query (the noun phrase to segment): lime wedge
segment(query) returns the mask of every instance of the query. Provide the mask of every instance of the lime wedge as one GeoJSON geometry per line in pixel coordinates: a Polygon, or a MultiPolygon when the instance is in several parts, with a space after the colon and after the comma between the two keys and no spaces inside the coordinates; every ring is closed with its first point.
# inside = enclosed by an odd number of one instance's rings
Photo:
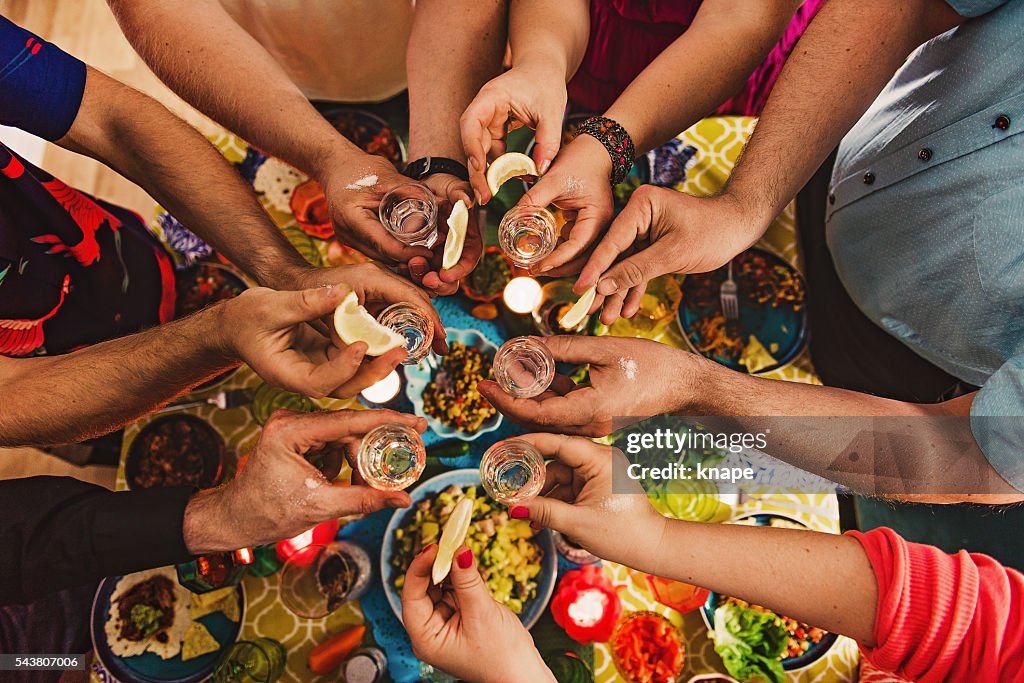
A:
{"type": "Polygon", "coordinates": [[[539,176],[538,171],[534,162],[528,155],[518,152],[508,152],[496,158],[489,166],[486,173],[486,179],[492,195],[496,194],[504,183],[513,178],[523,176],[539,176]]]}
{"type": "Polygon", "coordinates": [[[453,207],[447,222],[449,228],[444,247],[442,269],[449,269],[455,266],[459,261],[463,251],[469,216],[468,208],[464,200],[460,199],[453,207]]]}
{"type": "Polygon", "coordinates": [[[577,301],[558,321],[560,326],[564,329],[570,330],[579,325],[588,314],[596,295],[596,285],[587,289],[577,301]]]}
{"type": "Polygon", "coordinates": [[[465,496],[457,502],[445,525],[440,538],[438,552],[432,567],[432,580],[435,585],[440,583],[446,578],[450,571],[455,552],[462,544],[468,532],[473,512],[473,500],[465,496]]]}
{"type": "Polygon", "coordinates": [[[377,322],[359,302],[355,292],[349,292],[337,308],[334,315],[334,322],[335,328],[341,340],[347,344],[351,344],[361,341],[368,345],[367,355],[374,356],[379,356],[393,349],[406,346],[404,337],[377,322]]]}

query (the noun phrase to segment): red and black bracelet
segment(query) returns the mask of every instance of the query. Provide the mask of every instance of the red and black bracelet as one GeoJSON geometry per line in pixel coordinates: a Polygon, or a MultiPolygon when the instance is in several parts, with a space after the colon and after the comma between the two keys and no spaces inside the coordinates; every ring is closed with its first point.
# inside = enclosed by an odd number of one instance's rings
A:
{"type": "Polygon", "coordinates": [[[635,148],[631,138],[624,128],[614,120],[603,116],[594,116],[584,121],[576,130],[576,135],[587,134],[599,141],[606,149],[612,161],[612,170],[610,176],[610,180],[613,185],[623,182],[630,171],[635,160],[635,148]]]}

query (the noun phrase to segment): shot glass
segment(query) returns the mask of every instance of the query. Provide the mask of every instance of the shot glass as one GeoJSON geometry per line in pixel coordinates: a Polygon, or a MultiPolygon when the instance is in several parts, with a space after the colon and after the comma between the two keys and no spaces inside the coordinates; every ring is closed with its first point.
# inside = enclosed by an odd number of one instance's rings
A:
{"type": "Polygon", "coordinates": [[[555,371],[555,359],[545,344],[531,337],[521,336],[506,341],[497,352],[492,365],[495,380],[505,393],[518,398],[530,398],[542,394],[551,384],[555,371]]]}
{"type": "Polygon", "coordinates": [[[391,329],[405,338],[407,355],[406,359],[401,362],[405,365],[414,365],[427,356],[430,351],[433,335],[433,323],[416,307],[409,303],[402,302],[393,304],[382,311],[377,319],[379,323],[391,329]]]}
{"type": "Polygon", "coordinates": [[[309,545],[294,553],[285,564],[279,575],[279,592],[283,603],[288,610],[299,617],[313,619],[322,618],[335,611],[348,602],[356,600],[364,594],[369,585],[372,569],[369,557],[361,547],[346,541],[335,541],[327,545],[309,545]]]}
{"type": "Polygon", "coordinates": [[[420,435],[413,429],[401,423],[385,423],[373,429],[364,436],[360,445],[357,458],[358,471],[369,486],[382,490],[403,490],[418,480],[426,466],[426,450],[420,435]]]}
{"type": "Polygon", "coordinates": [[[544,485],[545,469],[543,457],[530,443],[520,439],[509,439],[494,444],[483,455],[480,466],[480,475],[483,486],[490,497],[506,505],[511,505],[536,496],[544,485]]]}
{"type": "Polygon", "coordinates": [[[499,247],[514,265],[524,268],[529,268],[552,252],[557,244],[558,232],[554,216],[544,207],[529,205],[519,205],[509,210],[501,220],[498,230],[499,247]]]}
{"type": "Polygon", "coordinates": [[[417,183],[404,183],[395,187],[383,196],[379,208],[379,219],[390,234],[403,243],[412,246],[432,247],[437,239],[437,204],[434,194],[426,187],[417,183]]]}

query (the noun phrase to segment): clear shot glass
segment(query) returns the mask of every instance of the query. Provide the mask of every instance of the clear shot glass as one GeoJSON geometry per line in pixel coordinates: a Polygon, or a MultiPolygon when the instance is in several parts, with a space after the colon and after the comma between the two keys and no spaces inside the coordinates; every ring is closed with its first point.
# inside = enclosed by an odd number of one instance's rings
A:
{"type": "Polygon", "coordinates": [[[390,234],[406,245],[432,247],[437,239],[437,205],[435,196],[429,189],[419,183],[404,183],[395,187],[383,196],[379,208],[379,219],[390,234]]]}
{"type": "Polygon", "coordinates": [[[418,480],[426,466],[426,450],[420,435],[410,427],[399,423],[385,423],[373,429],[364,436],[360,445],[357,458],[357,465],[359,473],[369,486],[382,490],[403,490],[418,480]]]}
{"type": "Polygon", "coordinates": [[[495,380],[505,393],[518,398],[530,398],[542,394],[551,384],[555,371],[555,359],[545,344],[531,337],[521,336],[506,341],[497,352],[492,365],[495,380]]]}
{"type": "Polygon", "coordinates": [[[377,318],[378,322],[396,332],[404,338],[407,355],[406,359],[401,362],[405,365],[414,365],[427,356],[430,351],[433,335],[433,322],[411,303],[401,302],[392,305],[383,310],[377,318]]]}
{"type": "Polygon", "coordinates": [[[499,247],[514,265],[524,268],[529,268],[552,252],[557,244],[558,232],[554,216],[544,207],[529,205],[519,205],[509,210],[501,220],[498,230],[499,247]]]}
{"type": "Polygon", "coordinates": [[[480,466],[480,475],[483,486],[491,498],[506,505],[511,505],[536,496],[544,485],[545,469],[543,457],[530,443],[520,439],[509,439],[494,444],[483,455],[480,466]]]}

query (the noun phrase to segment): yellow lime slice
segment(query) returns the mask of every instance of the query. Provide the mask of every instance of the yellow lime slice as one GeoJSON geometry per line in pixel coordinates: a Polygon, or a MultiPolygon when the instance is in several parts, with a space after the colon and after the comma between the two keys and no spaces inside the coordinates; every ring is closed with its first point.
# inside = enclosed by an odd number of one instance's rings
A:
{"type": "Polygon", "coordinates": [[[496,194],[504,183],[513,178],[526,175],[539,176],[538,171],[534,162],[528,155],[518,152],[508,152],[496,158],[489,166],[486,173],[486,179],[492,195],[496,194]]]}
{"type": "Polygon", "coordinates": [[[461,546],[468,532],[473,512],[473,500],[465,496],[457,502],[445,525],[440,538],[438,551],[432,569],[432,580],[435,585],[443,581],[449,574],[456,550],[461,546]]]}
{"type": "Polygon", "coordinates": [[[453,207],[447,222],[449,228],[444,247],[442,269],[449,269],[455,266],[459,261],[463,251],[469,216],[468,208],[464,200],[460,199],[453,207]]]}
{"type": "Polygon", "coordinates": [[[572,329],[579,325],[588,314],[596,295],[596,285],[587,289],[577,301],[558,321],[560,326],[564,329],[572,329]]]}
{"type": "Polygon", "coordinates": [[[377,322],[364,307],[359,304],[357,295],[353,292],[349,292],[337,308],[334,315],[334,326],[341,340],[347,344],[351,344],[361,341],[368,345],[367,355],[374,356],[379,356],[393,349],[405,347],[405,340],[403,336],[377,322]]]}

